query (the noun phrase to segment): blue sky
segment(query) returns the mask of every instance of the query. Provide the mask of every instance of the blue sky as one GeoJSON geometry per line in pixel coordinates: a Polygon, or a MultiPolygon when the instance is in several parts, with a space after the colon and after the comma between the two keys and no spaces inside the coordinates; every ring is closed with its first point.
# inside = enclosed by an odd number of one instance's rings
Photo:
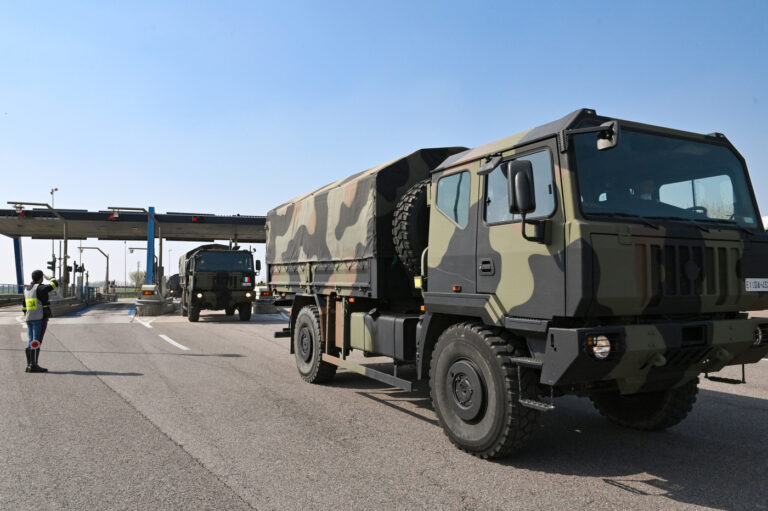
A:
{"type": "MultiPolygon", "coordinates": [[[[261,215],[284,200],[421,147],[456,145],[475,146],[551,121],[581,107],[595,108],[601,114],[704,133],[723,131],[746,158],[763,215],[768,214],[768,132],[767,2],[400,2],[234,2],[16,2],[2,3],[0,17],[0,204],[13,200],[49,202],[49,189],[57,186],[56,207],[96,210],[112,205],[155,206],[157,210],[261,215]]],[[[135,268],[139,254],[123,259],[123,242],[93,242],[111,253],[112,278],[122,279],[122,267],[135,268]]],[[[24,240],[26,274],[50,257],[50,242],[24,240]]],[[[0,283],[14,282],[12,241],[0,236],[0,283]]],[[[83,258],[94,279],[103,276],[103,257],[94,251],[83,258]]],[[[191,244],[167,243],[174,259],[191,244]]]]}

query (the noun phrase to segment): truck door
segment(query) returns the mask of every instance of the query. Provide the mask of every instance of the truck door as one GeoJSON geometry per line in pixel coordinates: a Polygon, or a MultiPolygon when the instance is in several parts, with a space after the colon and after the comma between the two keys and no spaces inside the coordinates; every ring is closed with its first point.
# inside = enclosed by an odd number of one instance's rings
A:
{"type": "MultiPolygon", "coordinates": [[[[558,207],[559,187],[559,161],[555,143],[551,142],[516,151],[514,155],[504,160],[480,181],[482,211],[478,221],[476,270],[477,292],[491,295],[488,306],[495,310],[494,316],[504,315],[543,319],[564,313],[564,258],[563,217],[562,208],[558,207]],[[505,170],[508,162],[517,159],[530,161],[533,169],[536,209],[526,217],[528,221],[544,222],[548,231],[546,242],[542,243],[526,240],[522,235],[522,224],[520,215],[509,213],[508,191],[505,170]]],[[[533,235],[534,227],[528,223],[526,231],[529,236],[533,235]]]]}
{"type": "Polygon", "coordinates": [[[479,195],[478,176],[467,168],[449,169],[433,178],[432,183],[428,257],[428,288],[430,293],[440,293],[449,294],[443,298],[452,302],[465,299],[468,294],[475,294],[476,286],[474,266],[477,219],[477,203],[479,195]]]}

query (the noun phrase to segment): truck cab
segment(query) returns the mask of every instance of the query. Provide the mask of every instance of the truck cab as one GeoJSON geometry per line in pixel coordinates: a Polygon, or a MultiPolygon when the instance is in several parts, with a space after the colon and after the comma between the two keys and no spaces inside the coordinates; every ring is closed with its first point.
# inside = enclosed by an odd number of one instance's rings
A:
{"type": "Polygon", "coordinates": [[[225,245],[210,244],[199,247],[188,252],[180,258],[179,278],[180,278],[182,314],[192,322],[198,321],[201,310],[224,310],[227,315],[232,315],[237,310],[242,321],[250,320],[253,302],[256,298],[256,278],[259,270],[259,261],[255,269],[252,253],[244,250],[233,249],[225,245]]]}

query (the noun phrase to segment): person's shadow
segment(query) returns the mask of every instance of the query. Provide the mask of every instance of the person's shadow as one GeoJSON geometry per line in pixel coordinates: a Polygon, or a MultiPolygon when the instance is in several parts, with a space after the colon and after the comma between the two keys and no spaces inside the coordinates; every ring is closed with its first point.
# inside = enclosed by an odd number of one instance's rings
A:
{"type": "Polygon", "coordinates": [[[121,372],[99,371],[88,371],[75,370],[71,371],[48,371],[47,374],[52,375],[70,375],[93,376],[143,376],[143,373],[131,372],[121,372]]]}

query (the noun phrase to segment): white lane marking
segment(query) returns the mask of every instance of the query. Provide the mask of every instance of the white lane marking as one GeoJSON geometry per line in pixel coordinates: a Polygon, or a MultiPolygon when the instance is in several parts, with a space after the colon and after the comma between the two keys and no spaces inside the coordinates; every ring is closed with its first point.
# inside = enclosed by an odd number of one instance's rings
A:
{"type": "Polygon", "coordinates": [[[154,328],[150,325],[151,321],[147,322],[141,320],[137,318],[134,320],[141,324],[147,328],[151,329],[154,328]]]}
{"type": "Polygon", "coordinates": [[[161,334],[158,336],[167,342],[182,350],[189,350],[191,349],[178,343],[173,340],[167,336],[163,334],[161,334]]]}

